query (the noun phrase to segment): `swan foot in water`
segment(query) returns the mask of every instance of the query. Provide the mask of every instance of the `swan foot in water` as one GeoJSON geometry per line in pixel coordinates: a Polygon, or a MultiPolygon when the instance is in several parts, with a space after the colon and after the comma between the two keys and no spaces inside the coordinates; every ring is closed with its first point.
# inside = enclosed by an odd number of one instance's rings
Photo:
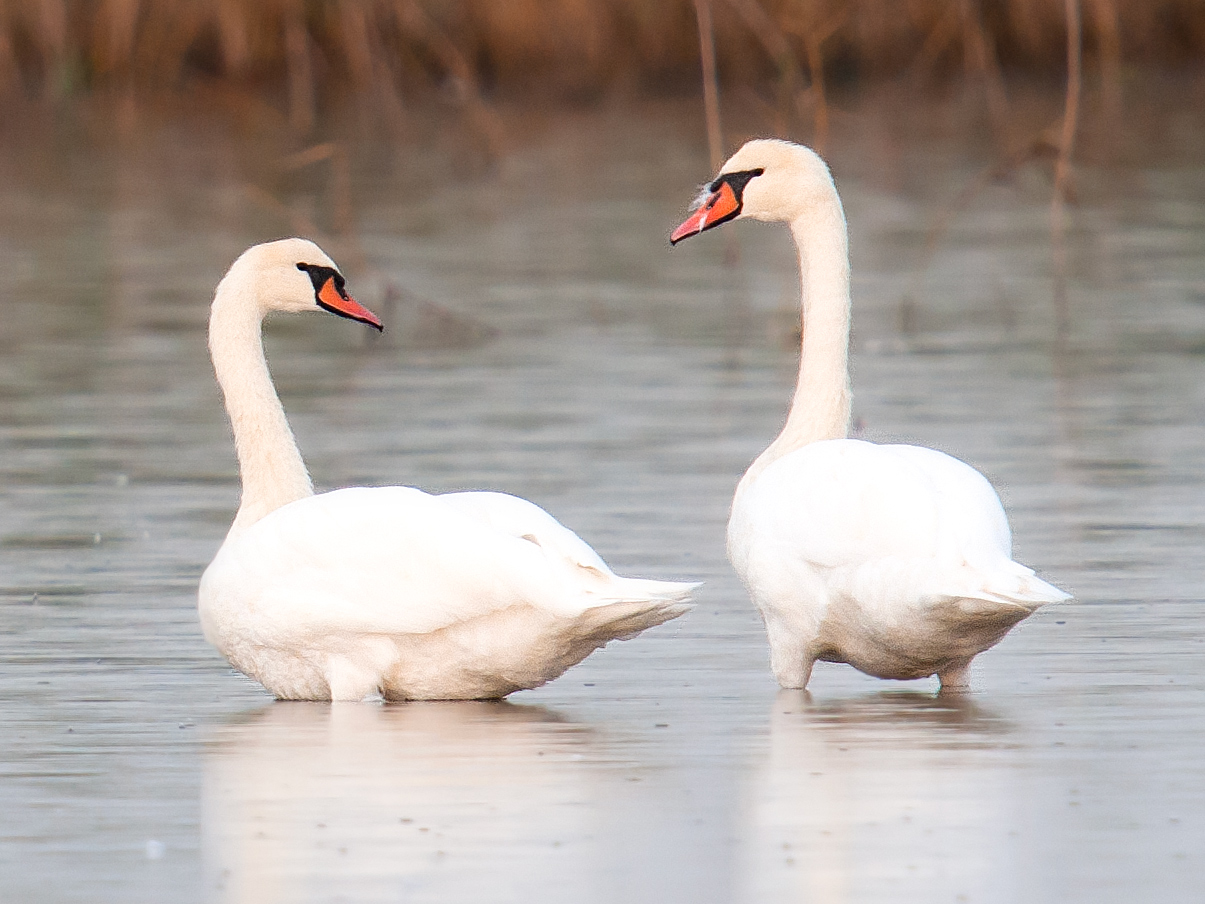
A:
{"type": "Polygon", "coordinates": [[[971,689],[970,684],[970,670],[971,658],[952,663],[937,673],[940,682],[939,693],[948,694],[969,693],[971,689]]]}

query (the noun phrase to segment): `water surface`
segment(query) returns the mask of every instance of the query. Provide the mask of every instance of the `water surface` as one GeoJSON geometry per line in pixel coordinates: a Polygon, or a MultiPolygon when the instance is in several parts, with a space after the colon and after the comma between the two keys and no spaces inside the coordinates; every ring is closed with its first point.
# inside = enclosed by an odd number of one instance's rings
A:
{"type": "MultiPolygon", "coordinates": [[[[1068,245],[1068,336],[1057,341],[1045,179],[1036,167],[987,190],[953,221],[923,277],[915,272],[931,222],[988,158],[982,148],[946,133],[886,140],[881,129],[852,129],[831,155],[850,220],[855,272],[855,412],[862,436],[930,444],[974,463],[997,484],[1012,516],[1017,556],[1079,599],[1038,613],[975,663],[970,699],[935,699],[934,682],[884,683],[822,662],[808,694],[779,691],[769,674],[762,630],[723,554],[723,530],[734,481],[780,425],[793,379],[797,277],[786,231],[749,223],[669,250],[664,238],[709,170],[693,108],[577,115],[513,128],[522,138],[492,167],[449,140],[353,147],[351,196],[343,200],[321,169],[282,172],[285,142],[222,133],[207,122],[161,125],[129,138],[10,149],[0,186],[6,285],[0,318],[0,899],[25,902],[280,901],[838,902],[1197,901],[1205,861],[1205,570],[1199,552],[1205,532],[1205,166],[1166,147],[1139,166],[1083,165],[1068,245]],[[275,703],[204,644],[195,615],[195,585],[231,520],[239,492],[233,451],[204,347],[211,288],[243,246],[317,226],[355,294],[387,321],[383,337],[333,317],[284,319],[267,327],[269,363],[317,486],[405,483],[435,490],[502,488],[544,505],[623,573],[707,581],[691,615],[596,654],[556,682],[501,703],[332,706],[275,703]],[[350,199],[355,232],[335,230],[341,201],[350,199]]],[[[1189,119],[1175,133],[1199,144],[1205,130],[1189,119]]]]}

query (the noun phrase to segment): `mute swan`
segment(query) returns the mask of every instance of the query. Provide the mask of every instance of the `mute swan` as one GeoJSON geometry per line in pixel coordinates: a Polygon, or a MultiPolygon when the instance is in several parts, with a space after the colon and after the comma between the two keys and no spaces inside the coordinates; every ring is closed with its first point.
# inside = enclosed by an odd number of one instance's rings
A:
{"type": "Polygon", "coordinates": [[[810,149],[780,140],[752,140],[727,161],[699,199],[697,210],[671,234],[673,243],[739,217],[788,223],[798,249],[802,280],[802,345],[798,383],[783,431],[751,465],[736,488],[728,528],[728,555],[763,617],[770,646],[772,671],[783,688],[805,688],[816,660],[843,662],[877,678],[912,679],[937,674],[943,689],[966,689],[972,657],[996,644],[1015,625],[1044,604],[1070,597],[1011,559],[1011,534],[1002,505],[987,479],[963,462],[935,450],[907,445],[879,445],[847,438],[851,396],[847,357],[851,309],[846,225],[840,200],[826,164],[810,149]]]}
{"type": "Polygon", "coordinates": [[[495,698],[548,682],[612,639],[624,639],[687,612],[686,597],[698,585],[617,577],[585,542],[532,503],[502,493],[472,492],[433,496],[409,487],[352,488],[316,495],[273,386],[264,356],[260,325],[268,311],[327,311],[381,328],[380,320],[345,293],[344,278],[327,255],[309,240],[287,239],[252,247],[240,256],[217,287],[210,317],[209,347],[233,430],[242,483],[241,504],[226,539],[200,581],[198,609],[205,636],[239,670],[258,681],[279,699],[358,700],[378,690],[386,699],[450,699],[495,698]]]}

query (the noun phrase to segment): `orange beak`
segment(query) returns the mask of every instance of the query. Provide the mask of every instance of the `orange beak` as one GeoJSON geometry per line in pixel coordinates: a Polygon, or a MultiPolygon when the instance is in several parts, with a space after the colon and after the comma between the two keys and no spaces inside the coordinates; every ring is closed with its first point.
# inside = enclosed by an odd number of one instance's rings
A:
{"type": "Polygon", "coordinates": [[[383,325],[377,316],[357,302],[351,297],[339,291],[333,277],[327,279],[317,294],[318,303],[327,310],[344,317],[371,325],[379,331],[383,331],[383,325]]]}
{"type": "Polygon", "coordinates": [[[716,192],[711,194],[697,211],[696,211],[674,230],[670,238],[672,244],[726,221],[739,211],[740,205],[733,188],[725,181],[716,192]]]}

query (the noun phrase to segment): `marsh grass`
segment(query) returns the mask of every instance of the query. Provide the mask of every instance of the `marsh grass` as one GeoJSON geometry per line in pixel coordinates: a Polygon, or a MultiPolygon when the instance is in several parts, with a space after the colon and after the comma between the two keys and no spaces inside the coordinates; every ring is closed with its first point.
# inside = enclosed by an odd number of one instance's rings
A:
{"type": "MultiPolygon", "coordinates": [[[[0,98],[54,101],[84,93],[113,90],[137,96],[174,95],[202,83],[280,101],[294,127],[305,132],[323,105],[353,96],[369,100],[387,116],[399,116],[407,104],[432,93],[445,93],[480,118],[483,98],[522,96],[565,102],[623,93],[680,93],[699,90],[699,47],[695,0],[10,0],[0,5],[0,98]]],[[[982,81],[992,116],[1004,116],[1004,79],[1011,72],[1060,79],[1065,72],[1066,10],[1062,0],[708,0],[719,83],[749,86],[772,93],[780,105],[815,103],[827,83],[859,83],[901,75],[922,83],[962,76],[982,81]]],[[[1085,71],[1096,75],[1116,103],[1126,67],[1188,65],[1205,57],[1205,5],[1199,0],[1075,0],[1082,11],[1085,71]]]]}

